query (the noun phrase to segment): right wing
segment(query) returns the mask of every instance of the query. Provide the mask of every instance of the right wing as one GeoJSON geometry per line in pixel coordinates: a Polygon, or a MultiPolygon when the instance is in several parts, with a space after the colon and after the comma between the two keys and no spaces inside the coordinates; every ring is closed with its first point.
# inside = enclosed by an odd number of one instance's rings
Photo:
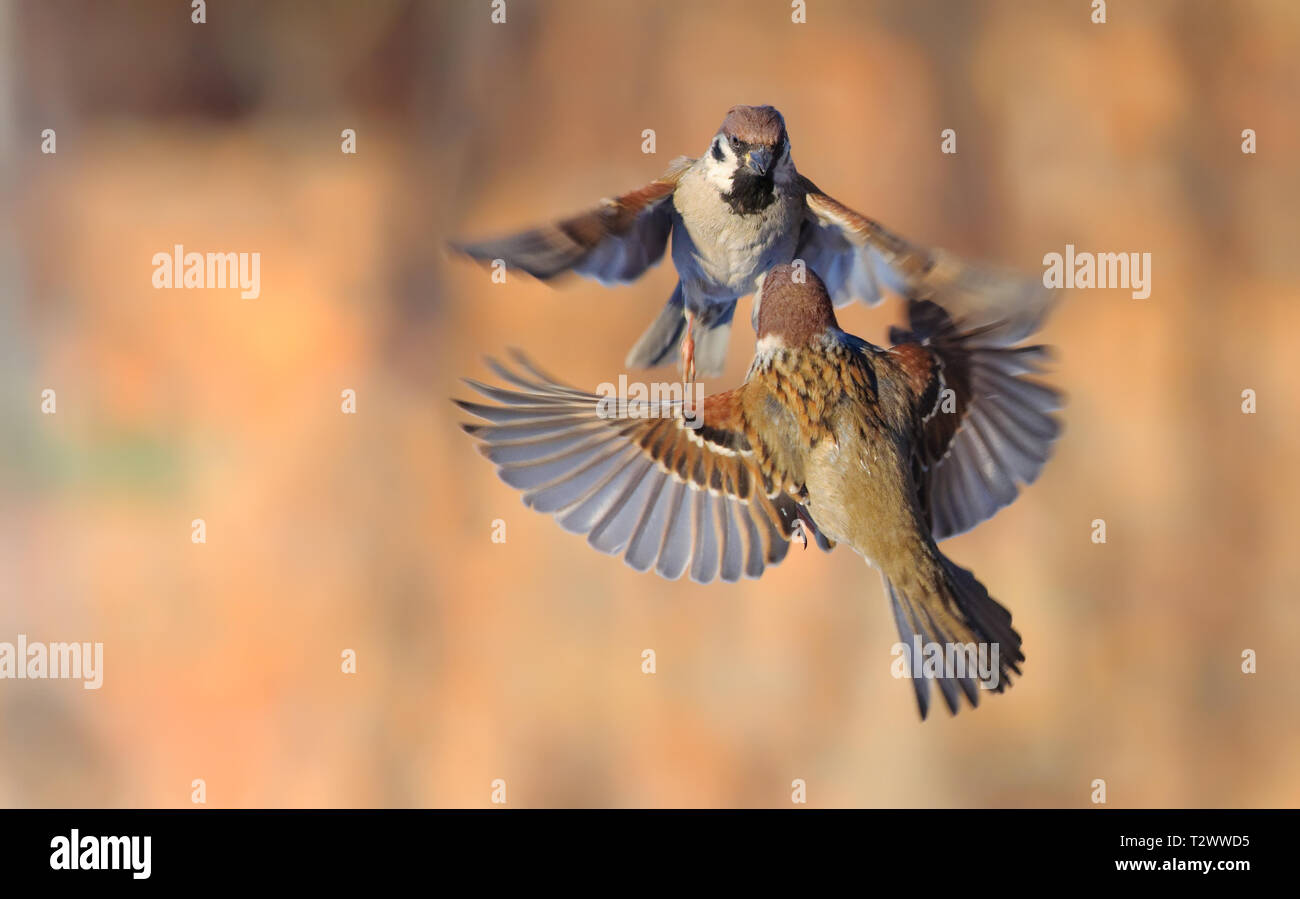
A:
{"type": "Polygon", "coordinates": [[[1043,286],[1041,278],[970,263],[945,250],[914,244],[821,191],[807,177],[802,179],[806,207],[796,255],[821,276],[837,307],[857,298],[873,305],[880,301],[882,285],[909,299],[932,300],[969,328],[997,321],[1002,339],[1009,343],[1023,339],[1038,328],[1054,303],[1054,291],[1043,286]]]}
{"type": "Polygon", "coordinates": [[[667,172],[646,186],[612,199],[606,199],[597,207],[558,222],[499,239],[470,244],[452,244],[454,248],[486,263],[502,258],[508,267],[518,268],[542,280],[570,271],[608,284],[635,280],[663,257],[671,229],[671,197],[681,176],[695,160],[687,157],[680,157],[672,162],[667,172]]]}
{"type": "Polygon", "coordinates": [[[538,511],[553,514],[565,529],[586,535],[592,547],[609,554],[622,553],[628,565],[642,572],[652,567],[665,578],[676,579],[689,569],[691,579],[704,584],[719,576],[725,581],[759,577],[767,566],[782,561],[797,530],[827,550],[831,546],[793,494],[797,489],[750,441],[741,402],[741,388],[707,397],[696,412],[699,428],[688,427],[680,402],[629,403],[625,410],[602,402],[602,397],[561,385],[516,355],[524,376],[491,361],[494,372],[519,389],[508,390],[465,379],[472,388],[501,406],[455,400],[458,406],[489,423],[462,426],[475,437],[506,483],[524,491],[524,502],[538,511]]]}

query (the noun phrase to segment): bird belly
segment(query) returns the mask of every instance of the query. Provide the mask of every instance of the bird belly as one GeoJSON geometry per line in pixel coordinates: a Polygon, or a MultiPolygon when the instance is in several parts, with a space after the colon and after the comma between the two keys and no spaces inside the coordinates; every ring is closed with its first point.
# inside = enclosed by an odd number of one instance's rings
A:
{"type": "Polygon", "coordinates": [[[887,571],[911,558],[916,551],[921,534],[914,504],[905,491],[906,478],[896,462],[897,452],[883,443],[825,440],[812,450],[805,474],[808,495],[807,508],[818,528],[829,538],[851,547],[876,568],[887,571]]]}

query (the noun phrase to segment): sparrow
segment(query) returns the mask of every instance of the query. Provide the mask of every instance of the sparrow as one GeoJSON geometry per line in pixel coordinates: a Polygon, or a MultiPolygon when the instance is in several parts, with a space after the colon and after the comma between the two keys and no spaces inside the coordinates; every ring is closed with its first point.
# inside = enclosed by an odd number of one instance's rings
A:
{"type": "MultiPolygon", "coordinates": [[[[518,370],[489,361],[509,389],[465,379],[489,403],[456,400],[459,407],[483,422],[463,425],[506,483],[523,491],[524,501],[605,553],[621,553],[630,567],[675,579],[687,571],[696,582],[757,577],[785,557],[792,539],[813,540],[824,550],[845,543],[880,571],[903,645],[972,644],[999,648],[995,690],[1002,691],[1025,657],[1010,615],[974,576],[941,553],[936,542],[972,528],[1017,497],[1020,486],[1035,481],[1059,433],[1060,394],[1033,378],[1049,356],[1046,346],[1015,346],[1043,320],[1045,307],[942,307],[930,300],[909,299],[907,327],[892,327],[887,350],[840,330],[832,294],[818,274],[784,263],[768,272],[761,286],[755,355],[745,381],[735,389],[709,395],[692,410],[684,399],[624,403],[613,410],[598,396],[562,384],[517,354],[518,370]]],[[[954,715],[963,693],[973,707],[980,697],[975,678],[938,668],[913,678],[922,719],[929,713],[931,680],[954,715]]]]}
{"type": "Polygon", "coordinates": [[[837,307],[857,298],[873,306],[880,300],[882,285],[900,294],[949,306],[985,299],[1000,304],[1044,291],[1041,281],[967,263],[946,251],[915,245],[832,198],[796,170],[783,116],[772,106],[739,106],[730,109],[705,153],[698,158],[678,157],[663,175],[644,186],[552,224],[499,239],[451,246],[481,261],[501,260],[544,281],[570,271],[608,284],[631,282],[661,260],[671,235],[673,261],[679,280],[665,307],[625,358],[629,368],[647,368],[667,362],[680,337],[683,370],[689,379],[720,375],[737,300],[755,291],[759,278],[773,266],[800,258],[822,278],[837,307]]]}

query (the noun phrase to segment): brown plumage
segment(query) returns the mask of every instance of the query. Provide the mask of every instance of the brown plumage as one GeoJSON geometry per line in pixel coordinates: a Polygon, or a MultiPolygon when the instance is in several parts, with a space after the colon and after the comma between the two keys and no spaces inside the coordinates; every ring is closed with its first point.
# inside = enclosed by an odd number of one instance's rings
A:
{"type": "MultiPolygon", "coordinates": [[[[809,291],[803,282],[807,276],[806,268],[798,269],[790,266],[790,278],[778,277],[765,284],[755,314],[755,328],[758,340],[775,335],[787,342],[805,343],[828,328],[838,327],[833,305],[824,287],[819,291],[809,291]]],[[[821,284],[820,280],[814,273],[813,277],[821,284]]]]}
{"type": "MultiPolygon", "coordinates": [[[[524,489],[525,503],[550,513],[602,551],[622,553],[632,567],[676,578],[688,569],[696,581],[757,576],[784,556],[790,539],[802,530],[824,548],[845,542],[881,571],[904,643],[997,646],[997,676],[985,685],[1001,691],[1024,658],[1009,615],[971,575],[940,553],[935,539],[971,526],[1014,498],[1019,483],[1034,479],[1059,428],[1049,412],[1060,404],[1055,392],[1022,377],[1042,355],[1041,347],[1011,348],[1001,342],[998,321],[964,329],[947,311],[928,301],[909,302],[909,328],[888,351],[841,332],[825,285],[815,273],[787,265],[769,271],[761,290],[758,348],[747,379],[739,388],[706,397],[694,430],[677,402],[640,404],[615,417],[600,414],[599,397],[562,386],[524,361],[524,375],[494,366],[517,390],[503,390],[470,381],[471,387],[504,405],[459,404],[489,424],[466,426],[509,484],[524,489]]],[[[961,692],[975,705],[980,695],[973,675],[944,672],[914,681],[922,716],[928,711],[930,679],[938,683],[948,708],[956,713],[961,692]]]]}
{"type": "Polygon", "coordinates": [[[785,123],[780,113],[772,106],[751,106],[737,105],[729,110],[720,128],[720,133],[729,138],[734,137],[745,143],[769,147],[778,147],[785,137],[785,123]]]}

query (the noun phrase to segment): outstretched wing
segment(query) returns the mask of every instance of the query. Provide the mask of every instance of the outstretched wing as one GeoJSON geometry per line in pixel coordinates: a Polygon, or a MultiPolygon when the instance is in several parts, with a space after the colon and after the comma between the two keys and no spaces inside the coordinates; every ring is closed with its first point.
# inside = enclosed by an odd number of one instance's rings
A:
{"type": "Polygon", "coordinates": [[[916,481],[935,537],[938,541],[968,530],[1017,498],[1019,486],[1036,480],[1060,432],[1060,423],[1052,413],[1063,405],[1060,393],[1026,376],[1041,372],[1050,354],[1044,345],[1013,347],[1007,336],[1021,333],[1022,323],[993,321],[970,328],[931,301],[911,300],[908,304],[909,329],[891,328],[892,351],[914,379],[918,402],[920,436],[916,445],[916,481]]]}
{"type": "Polygon", "coordinates": [[[837,307],[857,298],[873,305],[879,302],[881,285],[909,298],[932,300],[971,327],[998,321],[1013,343],[1036,330],[1051,307],[1053,292],[1043,286],[1040,279],[969,263],[948,252],[913,244],[819,190],[810,180],[801,179],[805,192],[806,214],[796,255],[821,276],[837,307]]]}
{"type": "Polygon", "coordinates": [[[680,177],[695,160],[681,156],[673,162],[666,173],[648,185],[615,198],[603,200],[597,207],[558,222],[495,240],[469,244],[452,244],[454,248],[486,263],[502,258],[507,266],[521,269],[540,279],[549,279],[566,272],[592,277],[606,284],[634,280],[662,259],[671,229],[670,199],[680,177]]]}
{"type": "Polygon", "coordinates": [[[792,536],[800,528],[826,550],[831,546],[793,495],[797,487],[770,466],[744,418],[741,389],[709,396],[694,409],[676,401],[623,403],[559,384],[517,355],[523,375],[491,361],[493,370],[517,389],[504,389],[465,379],[474,390],[498,404],[456,401],[460,407],[488,423],[464,425],[507,483],[523,491],[525,504],[554,516],[565,529],[586,535],[589,543],[603,553],[622,553],[626,562],[640,572],[651,568],[673,580],[688,570],[697,583],[755,577],[785,557],[792,536]]]}

